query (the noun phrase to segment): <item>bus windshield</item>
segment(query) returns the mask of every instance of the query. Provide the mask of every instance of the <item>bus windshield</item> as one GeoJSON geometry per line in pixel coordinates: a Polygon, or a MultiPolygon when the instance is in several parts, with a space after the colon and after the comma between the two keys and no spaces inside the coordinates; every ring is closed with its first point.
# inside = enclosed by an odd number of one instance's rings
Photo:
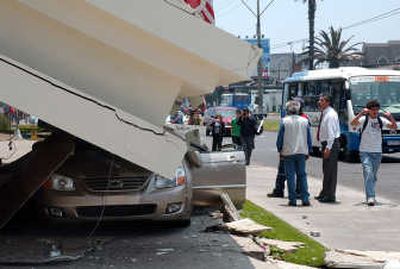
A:
{"type": "Polygon", "coordinates": [[[221,96],[221,100],[220,105],[223,106],[232,106],[233,104],[233,94],[222,94],[221,96]]]}
{"type": "Polygon", "coordinates": [[[400,113],[400,76],[368,76],[364,77],[355,77],[350,79],[350,83],[351,97],[354,109],[357,112],[361,110],[366,104],[369,100],[376,99],[381,103],[381,107],[384,111],[388,111],[392,113],[400,113]]]}

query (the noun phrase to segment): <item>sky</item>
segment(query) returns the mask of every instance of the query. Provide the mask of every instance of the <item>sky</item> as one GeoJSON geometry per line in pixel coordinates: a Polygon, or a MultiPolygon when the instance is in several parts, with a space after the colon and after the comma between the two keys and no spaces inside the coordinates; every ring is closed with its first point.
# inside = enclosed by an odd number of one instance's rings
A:
{"type": "MultiPolygon", "coordinates": [[[[316,33],[322,30],[327,30],[331,25],[335,28],[348,26],[384,13],[396,8],[399,8],[392,16],[382,20],[343,30],[344,38],[349,38],[353,35],[351,43],[364,42],[386,42],[389,40],[400,40],[400,4],[400,0],[317,0],[317,6],[315,26],[316,33]]],[[[308,36],[308,15],[307,4],[303,4],[303,0],[273,0],[272,4],[264,13],[261,20],[261,25],[262,33],[268,38],[270,38],[271,49],[271,53],[291,52],[292,50],[296,52],[301,52],[305,44],[305,41],[300,41],[295,43],[291,46],[287,45],[288,42],[297,40],[306,39],[308,36]]],[[[243,39],[246,36],[252,37],[256,31],[256,18],[245,6],[240,0],[214,0],[214,8],[216,19],[216,26],[236,36],[240,35],[243,39]]],[[[256,0],[244,0],[255,12],[256,8],[256,0]]],[[[261,10],[272,0],[261,0],[261,10]]]]}

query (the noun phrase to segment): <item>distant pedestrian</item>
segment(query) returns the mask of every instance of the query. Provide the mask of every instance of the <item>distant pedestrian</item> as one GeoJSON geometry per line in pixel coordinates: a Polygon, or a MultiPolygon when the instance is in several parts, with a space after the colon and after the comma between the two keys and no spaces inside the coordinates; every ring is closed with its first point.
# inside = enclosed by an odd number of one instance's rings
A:
{"type": "Polygon", "coordinates": [[[254,140],[257,130],[257,122],[254,117],[250,115],[249,109],[245,108],[243,111],[241,116],[238,121],[238,125],[240,126],[241,141],[243,150],[245,154],[246,164],[247,166],[248,164],[249,166],[251,157],[252,151],[255,147],[254,140]]]}
{"type": "Polygon", "coordinates": [[[308,159],[312,146],[310,127],[308,120],[298,115],[300,108],[300,103],[296,101],[289,101],[286,105],[287,116],[283,118],[279,130],[276,144],[278,152],[283,159],[287,177],[287,182],[289,194],[289,206],[297,206],[296,185],[299,185],[301,199],[303,206],[310,206],[305,161],[308,159]],[[295,178],[297,174],[297,184],[295,178]]]}
{"type": "Polygon", "coordinates": [[[375,187],[377,179],[377,174],[382,158],[382,129],[384,126],[392,129],[397,129],[397,124],[390,112],[384,113],[387,118],[379,116],[380,103],[376,100],[372,100],[367,103],[365,108],[352,120],[351,125],[357,127],[361,127],[360,134],[360,148],[359,146],[360,155],[363,171],[364,183],[366,198],[366,203],[370,206],[376,205],[375,187]]]}
{"type": "Polygon", "coordinates": [[[184,118],[183,111],[182,113],[179,109],[178,111],[176,111],[172,118],[170,122],[172,123],[170,124],[182,124],[184,123],[184,119],[182,118],[184,118]]]}
{"type": "Polygon", "coordinates": [[[223,119],[221,115],[217,115],[216,117],[211,124],[212,136],[213,137],[212,144],[212,151],[221,151],[222,147],[223,137],[225,130],[225,125],[223,121],[223,119]]]}
{"type": "Polygon", "coordinates": [[[322,95],[319,99],[318,103],[321,111],[320,119],[317,132],[317,140],[321,142],[323,159],[323,183],[322,190],[316,198],[321,203],[336,203],[337,170],[340,144],[339,137],[340,139],[340,129],[338,115],[336,111],[331,106],[331,97],[327,95],[322,95]]]}
{"type": "MultiPolygon", "coordinates": [[[[283,158],[279,158],[278,172],[276,178],[275,182],[275,186],[272,192],[267,194],[268,197],[275,198],[283,198],[284,196],[285,182],[287,178],[286,171],[283,158]]],[[[304,102],[304,100],[300,97],[296,97],[292,100],[300,103],[299,116],[303,117],[304,118],[308,120],[310,127],[310,121],[308,115],[303,112],[304,102]]],[[[296,175],[296,193],[298,198],[301,198],[300,191],[300,185],[298,181],[299,175],[296,175]]]]}
{"type": "Polygon", "coordinates": [[[231,132],[232,142],[234,145],[235,149],[241,149],[241,145],[240,132],[240,125],[238,125],[238,121],[241,116],[242,112],[240,109],[237,109],[235,118],[231,121],[232,130],[231,132]]]}

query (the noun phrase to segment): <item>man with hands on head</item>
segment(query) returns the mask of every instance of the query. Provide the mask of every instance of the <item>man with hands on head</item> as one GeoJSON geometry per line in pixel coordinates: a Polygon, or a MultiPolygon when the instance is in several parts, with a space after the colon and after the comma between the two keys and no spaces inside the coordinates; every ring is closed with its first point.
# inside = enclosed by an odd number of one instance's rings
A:
{"type": "Polygon", "coordinates": [[[322,190],[316,198],[320,203],[336,203],[337,170],[339,153],[340,143],[339,139],[340,137],[340,126],[337,112],[331,107],[331,97],[327,95],[321,95],[318,102],[321,112],[317,133],[317,140],[321,142],[323,158],[323,183],[322,190]]]}
{"type": "Polygon", "coordinates": [[[360,133],[360,145],[359,150],[363,171],[364,183],[366,198],[366,202],[369,206],[373,206],[376,204],[375,193],[375,187],[377,179],[377,174],[382,158],[382,128],[385,126],[391,129],[397,129],[397,124],[390,112],[386,112],[384,117],[379,116],[380,103],[376,100],[372,100],[367,103],[365,108],[352,120],[351,124],[352,126],[361,128],[360,133]]]}

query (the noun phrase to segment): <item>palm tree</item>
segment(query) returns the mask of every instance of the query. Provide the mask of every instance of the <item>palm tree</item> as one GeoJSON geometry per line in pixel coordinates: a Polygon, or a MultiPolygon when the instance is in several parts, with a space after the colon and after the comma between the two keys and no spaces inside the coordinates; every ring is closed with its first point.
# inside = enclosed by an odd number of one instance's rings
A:
{"type": "Polygon", "coordinates": [[[329,29],[329,33],[325,31],[321,31],[316,39],[315,46],[315,55],[314,55],[317,60],[316,64],[324,62],[329,62],[329,68],[335,68],[339,67],[342,62],[350,60],[360,56],[363,54],[356,47],[362,43],[358,43],[350,45],[349,43],[352,37],[346,40],[342,40],[342,29],[335,30],[332,26],[329,29]]]}
{"type": "Polygon", "coordinates": [[[309,70],[313,70],[314,68],[314,45],[315,41],[314,37],[315,29],[315,14],[317,6],[316,0],[303,0],[303,3],[308,3],[308,11],[309,31],[309,39],[308,54],[309,70]]]}

